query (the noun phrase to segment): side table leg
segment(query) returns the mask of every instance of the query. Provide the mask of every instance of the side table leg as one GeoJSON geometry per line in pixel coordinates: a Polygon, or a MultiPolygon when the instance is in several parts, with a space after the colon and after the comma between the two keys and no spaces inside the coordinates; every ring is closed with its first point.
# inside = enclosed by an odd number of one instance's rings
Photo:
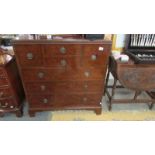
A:
{"type": "Polygon", "coordinates": [[[117,84],[117,80],[118,79],[114,78],[114,83],[112,89],[112,91],[109,103],[109,108],[108,106],[109,112],[112,108],[112,100],[115,94],[116,84],[117,84]]]}
{"type": "Polygon", "coordinates": [[[104,91],[104,96],[108,85],[108,84],[110,72],[108,69],[108,74],[107,74],[105,86],[104,91]]]}

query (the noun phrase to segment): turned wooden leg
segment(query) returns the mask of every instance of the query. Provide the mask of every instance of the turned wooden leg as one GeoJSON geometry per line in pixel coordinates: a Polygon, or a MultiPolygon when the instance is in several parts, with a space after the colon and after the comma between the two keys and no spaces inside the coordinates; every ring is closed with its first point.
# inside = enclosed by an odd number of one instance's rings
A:
{"type": "Polygon", "coordinates": [[[102,108],[97,108],[99,109],[95,109],[94,112],[97,114],[95,115],[100,115],[102,112],[102,108]]]}
{"type": "Polygon", "coordinates": [[[106,76],[106,81],[104,91],[104,96],[108,85],[108,84],[110,72],[108,70],[107,78],[106,76]]]}
{"type": "Polygon", "coordinates": [[[16,117],[22,117],[23,115],[23,110],[20,110],[16,112],[16,117]]]}
{"type": "Polygon", "coordinates": [[[137,98],[141,93],[141,91],[136,91],[134,96],[134,100],[138,99],[137,98]]]}
{"type": "Polygon", "coordinates": [[[110,111],[112,108],[112,101],[115,94],[116,84],[117,84],[117,80],[118,79],[114,78],[114,84],[113,84],[111,96],[109,102],[108,110],[110,111]]]}
{"type": "Polygon", "coordinates": [[[150,110],[152,110],[153,106],[153,103],[149,104],[148,105],[150,110]]]}
{"type": "Polygon", "coordinates": [[[29,109],[29,116],[31,117],[35,117],[35,112],[34,111],[30,111],[29,109]]]}

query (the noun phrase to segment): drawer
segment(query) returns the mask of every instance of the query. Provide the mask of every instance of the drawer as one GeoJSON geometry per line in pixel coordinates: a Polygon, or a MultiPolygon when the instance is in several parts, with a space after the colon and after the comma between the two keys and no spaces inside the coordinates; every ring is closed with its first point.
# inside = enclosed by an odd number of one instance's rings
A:
{"type": "Polygon", "coordinates": [[[4,77],[0,77],[0,87],[3,86],[9,85],[8,80],[8,79],[4,77]]]}
{"type": "Polygon", "coordinates": [[[94,55],[98,56],[105,55],[109,55],[107,54],[111,52],[110,51],[111,45],[105,44],[86,44],[82,46],[83,51],[83,55],[86,56],[90,56],[94,55]]]}
{"type": "Polygon", "coordinates": [[[13,95],[11,89],[9,88],[0,88],[0,98],[2,98],[9,97],[13,95]]]}
{"type": "Polygon", "coordinates": [[[52,44],[50,45],[45,45],[45,51],[44,53],[45,57],[50,57],[48,58],[55,56],[70,55],[80,55],[81,53],[81,45],[73,44],[52,44]]]}
{"type": "Polygon", "coordinates": [[[81,60],[82,62],[81,66],[83,67],[94,68],[94,69],[99,68],[106,68],[108,63],[108,53],[104,53],[103,55],[97,55],[93,54],[88,56],[83,56],[81,60]]]}
{"type": "Polygon", "coordinates": [[[17,107],[18,106],[14,99],[15,98],[6,98],[4,99],[0,99],[0,109],[13,109],[17,107]]]}
{"type": "Polygon", "coordinates": [[[55,57],[49,56],[44,58],[45,60],[45,66],[48,67],[52,67],[61,69],[66,68],[71,69],[75,70],[73,69],[78,69],[81,65],[81,57],[79,56],[63,56],[55,57]]]}
{"type": "Polygon", "coordinates": [[[62,81],[69,80],[88,80],[103,79],[104,76],[105,78],[106,68],[102,67],[104,68],[90,69],[84,69],[86,68],[74,70],[66,69],[23,69],[22,72],[23,80],[26,82],[40,82],[51,81],[55,81],[64,80],[62,81]]]}
{"type": "Polygon", "coordinates": [[[66,81],[50,82],[32,83],[26,83],[26,89],[28,94],[45,94],[62,93],[79,93],[97,92],[101,93],[102,91],[103,93],[103,89],[104,83],[103,85],[103,80],[100,80],[96,81],[66,81]],[[67,92],[66,91],[67,89],[67,92]]]}
{"type": "Polygon", "coordinates": [[[56,104],[59,105],[67,105],[78,106],[93,105],[97,105],[101,102],[102,96],[102,94],[98,93],[90,93],[88,94],[56,94],[55,99],[56,104]]]}
{"type": "Polygon", "coordinates": [[[42,66],[43,64],[43,59],[41,49],[41,45],[15,45],[15,48],[14,48],[16,56],[17,57],[19,62],[22,67],[33,66],[42,66]]]}
{"type": "Polygon", "coordinates": [[[53,106],[54,104],[54,100],[55,100],[53,95],[28,95],[28,101],[30,106],[36,105],[39,106],[46,106],[44,107],[49,106],[53,106]]]}

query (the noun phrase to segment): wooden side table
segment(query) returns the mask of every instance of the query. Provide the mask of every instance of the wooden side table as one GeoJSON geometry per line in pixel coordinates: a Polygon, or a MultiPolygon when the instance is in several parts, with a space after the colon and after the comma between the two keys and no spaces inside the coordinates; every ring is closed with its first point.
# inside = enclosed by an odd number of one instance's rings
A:
{"type": "Polygon", "coordinates": [[[113,56],[110,56],[108,72],[106,80],[105,88],[105,92],[108,97],[109,101],[109,105],[108,107],[110,111],[112,107],[112,104],[123,103],[146,103],[148,104],[150,109],[152,108],[152,106],[155,102],[155,98],[152,98],[149,94],[150,99],[137,99],[137,98],[141,93],[143,91],[148,92],[155,88],[155,65],[149,64],[134,64],[134,62],[130,59],[127,63],[123,63],[119,60],[115,60],[113,56]],[[135,94],[132,99],[114,99],[115,91],[117,87],[122,88],[120,87],[125,88],[135,91],[135,94]],[[111,86],[108,85],[109,77],[110,72],[114,78],[114,82],[112,86],[111,86]],[[111,95],[110,93],[107,89],[111,87],[112,89],[111,95]],[[122,86],[117,86],[117,84],[118,80],[121,85],[122,86]]]}

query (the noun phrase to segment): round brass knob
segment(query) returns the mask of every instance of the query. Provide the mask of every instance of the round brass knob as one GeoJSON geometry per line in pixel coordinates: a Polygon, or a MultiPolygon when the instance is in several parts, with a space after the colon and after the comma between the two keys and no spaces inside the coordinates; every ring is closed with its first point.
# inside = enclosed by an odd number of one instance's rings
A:
{"type": "Polygon", "coordinates": [[[95,61],[97,58],[98,57],[94,54],[92,55],[91,56],[91,60],[95,61]]]}
{"type": "Polygon", "coordinates": [[[48,99],[46,98],[44,98],[43,101],[44,104],[48,103],[48,99]]]}
{"type": "Polygon", "coordinates": [[[32,60],[33,58],[33,54],[31,53],[27,53],[27,58],[28,60],[32,60]]]}
{"type": "Polygon", "coordinates": [[[66,60],[61,60],[60,63],[62,66],[66,66],[67,64],[66,60]]]}
{"type": "Polygon", "coordinates": [[[39,78],[43,78],[44,77],[44,73],[43,72],[39,72],[38,75],[39,78]]]}
{"type": "Polygon", "coordinates": [[[87,77],[91,76],[90,75],[90,73],[91,72],[88,71],[84,72],[84,75],[87,77]]]}
{"type": "Polygon", "coordinates": [[[1,97],[5,94],[3,92],[0,92],[0,97],[1,97]]]}
{"type": "Polygon", "coordinates": [[[40,87],[43,92],[46,88],[46,86],[45,85],[41,85],[40,87]]]}
{"type": "Polygon", "coordinates": [[[87,89],[88,87],[88,85],[86,84],[84,84],[84,88],[87,89]]]}
{"type": "Polygon", "coordinates": [[[64,54],[66,53],[66,51],[65,47],[61,47],[60,50],[61,53],[64,54]]]}
{"type": "Polygon", "coordinates": [[[10,106],[11,109],[15,108],[13,107],[15,106],[10,106]]]}
{"type": "Polygon", "coordinates": [[[87,97],[84,97],[83,100],[85,102],[88,100],[87,97]]]}

